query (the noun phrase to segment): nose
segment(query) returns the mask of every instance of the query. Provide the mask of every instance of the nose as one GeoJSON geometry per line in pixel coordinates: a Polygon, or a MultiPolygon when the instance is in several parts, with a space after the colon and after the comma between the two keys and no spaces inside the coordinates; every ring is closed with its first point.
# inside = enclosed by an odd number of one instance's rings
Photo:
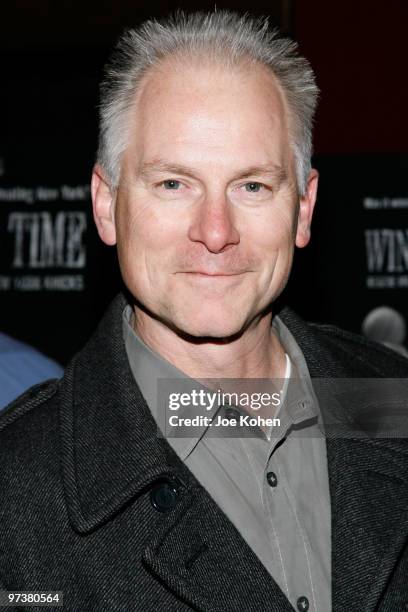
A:
{"type": "Polygon", "coordinates": [[[216,198],[208,198],[200,203],[197,208],[189,229],[189,238],[194,242],[201,242],[211,253],[220,253],[239,243],[240,239],[240,235],[235,225],[235,223],[229,202],[225,197],[218,197],[216,198]]]}

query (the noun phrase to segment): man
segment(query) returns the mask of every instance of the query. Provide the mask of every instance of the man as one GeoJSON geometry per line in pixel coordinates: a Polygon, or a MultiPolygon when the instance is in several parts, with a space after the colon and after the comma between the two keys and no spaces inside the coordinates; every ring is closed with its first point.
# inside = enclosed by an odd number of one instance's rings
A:
{"type": "MultiPolygon", "coordinates": [[[[406,532],[407,476],[406,445],[404,440],[373,438],[356,431],[350,405],[340,417],[335,437],[323,421],[324,401],[317,397],[310,377],[337,378],[407,377],[407,362],[391,351],[331,327],[306,324],[289,309],[274,313],[274,304],[289,276],[294,248],[308,244],[318,177],[310,165],[312,120],[318,91],[309,64],[297,54],[295,45],[268,31],[266,23],[224,12],[176,18],[159,24],[151,21],[123,36],[110,62],[102,89],[100,146],[92,180],[93,211],[99,235],[106,244],[117,245],[120,268],[129,295],[117,297],[93,337],[68,368],[61,383],[50,383],[20,399],[1,421],[0,580],[4,589],[26,591],[63,591],[66,611],[192,610],[213,611],[402,610],[408,598],[406,532]],[[179,399],[178,382],[195,381],[207,392],[230,382],[249,384],[253,381],[282,381],[280,406],[263,408],[264,421],[239,435],[212,436],[212,425],[199,424],[190,435],[162,437],[170,421],[163,410],[161,391],[179,399]],[[265,418],[278,415],[281,421],[275,433],[265,418]]],[[[216,414],[232,419],[252,410],[239,403],[231,408],[221,402],[216,414]]]]}

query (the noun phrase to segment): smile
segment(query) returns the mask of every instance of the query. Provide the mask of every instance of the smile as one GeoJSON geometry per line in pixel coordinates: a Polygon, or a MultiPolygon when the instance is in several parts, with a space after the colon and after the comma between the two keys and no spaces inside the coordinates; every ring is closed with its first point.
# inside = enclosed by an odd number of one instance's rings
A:
{"type": "Polygon", "coordinates": [[[244,274],[246,272],[237,272],[233,273],[223,272],[212,273],[203,271],[186,271],[188,272],[183,272],[183,274],[206,277],[211,278],[217,278],[221,277],[221,278],[237,276],[244,274]]]}
{"type": "Polygon", "coordinates": [[[213,288],[222,286],[224,287],[234,285],[241,284],[245,274],[244,272],[234,273],[209,273],[201,271],[192,271],[190,272],[185,272],[181,273],[186,280],[193,285],[213,288]]]}

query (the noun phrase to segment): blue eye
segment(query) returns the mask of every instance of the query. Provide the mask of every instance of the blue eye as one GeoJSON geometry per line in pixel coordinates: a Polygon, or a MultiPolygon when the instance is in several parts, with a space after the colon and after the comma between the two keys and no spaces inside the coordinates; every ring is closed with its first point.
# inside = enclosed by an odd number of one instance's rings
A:
{"type": "Polygon", "coordinates": [[[176,180],[170,179],[171,180],[167,180],[163,181],[163,186],[168,190],[176,190],[179,188],[180,184],[180,182],[176,180]]]}
{"type": "Polygon", "coordinates": [[[248,182],[250,183],[246,183],[245,186],[246,191],[251,193],[255,193],[259,192],[262,186],[262,184],[257,182],[248,182]]]}

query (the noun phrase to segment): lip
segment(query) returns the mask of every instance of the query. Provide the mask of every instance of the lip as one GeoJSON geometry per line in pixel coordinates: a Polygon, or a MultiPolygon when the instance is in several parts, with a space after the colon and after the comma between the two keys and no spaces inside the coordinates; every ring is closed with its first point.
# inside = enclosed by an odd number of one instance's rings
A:
{"type": "Polygon", "coordinates": [[[212,273],[199,270],[201,271],[187,271],[182,273],[186,274],[200,276],[212,278],[221,277],[229,277],[236,276],[244,274],[244,272],[236,272],[232,273],[228,272],[222,272],[212,273]]]}

